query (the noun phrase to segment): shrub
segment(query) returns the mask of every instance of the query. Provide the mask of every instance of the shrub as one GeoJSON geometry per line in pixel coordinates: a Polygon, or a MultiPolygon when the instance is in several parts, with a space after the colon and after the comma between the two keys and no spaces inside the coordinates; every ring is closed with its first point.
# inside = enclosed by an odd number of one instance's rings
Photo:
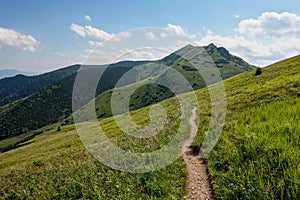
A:
{"type": "Polygon", "coordinates": [[[33,160],[33,165],[38,167],[44,165],[44,162],[41,160],[35,160],[34,162],[33,160]]]}
{"type": "Polygon", "coordinates": [[[258,76],[262,74],[262,68],[257,68],[255,74],[255,76],[258,76]]]}

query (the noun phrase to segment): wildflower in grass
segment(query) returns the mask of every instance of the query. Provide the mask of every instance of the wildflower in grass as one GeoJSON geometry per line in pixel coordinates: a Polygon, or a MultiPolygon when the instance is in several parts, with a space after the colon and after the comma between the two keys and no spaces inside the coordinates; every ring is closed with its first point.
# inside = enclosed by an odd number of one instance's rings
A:
{"type": "Polygon", "coordinates": [[[285,130],[283,131],[287,134],[290,133],[291,124],[289,123],[285,125],[285,130]]]}

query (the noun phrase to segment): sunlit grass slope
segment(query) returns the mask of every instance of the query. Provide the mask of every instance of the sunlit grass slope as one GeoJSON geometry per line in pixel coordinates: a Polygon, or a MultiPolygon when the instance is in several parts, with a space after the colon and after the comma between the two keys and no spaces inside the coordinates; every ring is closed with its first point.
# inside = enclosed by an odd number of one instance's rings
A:
{"type": "MultiPolygon", "coordinates": [[[[35,199],[178,199],[182,198],[185,193],[185,185],[186,173],[184,165],[181,161],[177,161],[171,165],[157,172],[142,174],[131,174],[114,170],[100,163],[87,152],[76,133],[74,125],[62,126],[60,131],[57,133],[57,124],[47,128],[48,130],[29,141],[23,146],[0,155],[0,182],[2,186],[0,190],[0,198],[7,199],[20,199],[24,198],[35,199]]],[[[139,152],[152,151],[160,148],[171,140],[173,134],[176,130],[176,124],[178,124],[179,114],[175,100],[161,103],[167,109],[168,115],[167,123],[164,129],[155,137],[148,140],[130,138],[121,132],[112,118],[102,119],[100,123],[103,129],[111,140],[123,149],[139,152]]],[[[132,112],[132,116],[135,122],[139,124],[149,124],[148,107],[141,110],[132,112]]]]}
{"type": "MultiPolygon", "coordinates": [[[[227,94],[228,106],[227,118],[222,136],[214,149],[208,156],[209,169],[211,173],[215,192],[217,197],[223,199],[299,199],[300,195],[300,114],[300,58],[299,56],[274,64],[263,69],[263,73],[259,76],[253,76],[254,72],[245,73],[237,76],[225,81],[225,85],[227,94]]],[[[201,120],[199,134],[193,145],[199,145],[203,139],[207,126],[208,117],[203,109],[201,120]]],[[[199,91],[200,98],[204,96],[200,94],[205,92],[199,91]]]]}

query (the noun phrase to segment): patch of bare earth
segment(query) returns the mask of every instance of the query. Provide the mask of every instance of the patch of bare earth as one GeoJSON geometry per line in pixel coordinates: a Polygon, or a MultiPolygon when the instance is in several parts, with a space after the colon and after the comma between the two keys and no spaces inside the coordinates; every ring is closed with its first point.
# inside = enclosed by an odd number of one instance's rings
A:
{"type": "MultiPolygon", "coordinates": [[[[210,182],[207,166],[204,161],[204,160],[200,158],[199,154],[194,154],[190,148],[189,149],[189,144],[191,144],[191,140],[186,140],[181,147],[182,152],[183,156],[183,159],[187,167],[188,175],[187,183],[187,187],[188,195],[184,197],[184,199],[189,200],[210,200],[214,199],[212,190],[212,186],[210,182]]],[[[189,122],[191,126],[191,136],[195,136],[197,132],[198,128],[198,126],[196,120],[198,116],[197,107],[193,107],[195,108],[192,111],[192,115],[189,122]]],[[[192,138],[194,137],[189,137],[192,138]]]]}

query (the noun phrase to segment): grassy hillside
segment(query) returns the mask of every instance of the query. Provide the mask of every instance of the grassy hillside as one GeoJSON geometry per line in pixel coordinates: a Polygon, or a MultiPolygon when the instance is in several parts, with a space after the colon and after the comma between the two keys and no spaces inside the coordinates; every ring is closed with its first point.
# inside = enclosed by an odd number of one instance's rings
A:
{"type": "MultiPolygon", "coordinates": [[[[81,65],[73,65],[71,66],[65,67],[57,70],[42,74],[33,76],[17,75],[17,76],[5,78],[0,80],[0,106],[2,106],[31,95],[48,86],[60,80],[73,74],[80,69],[81,65]]],[[[139,65],[148,63],[150,61],[137,61],[135,62],[124,62],[112,64],[111,67],[120,67],[120,65],[123,67],[131,67],[139,65]]]]}
{"type": "MultiPolygon", "coordinates": [[[[299,110],[300,106],[300,56],[274,64],[263,69],[263,73],[259,76],[254,76],[252,72],[243,74],[225,81],[225,85],[227,93],[228,103],[227,121],[224,127],[224,131],[217,145],[208,157],[209,169],[211,173],[215,192],[218,198],[224,199],[298,199],[300,195],[300,142],[299,138],[300,126],[299,110]]],[[[208,127],[206,122],[210,118],[204,110],[201,120],[199,134],[194,143],[195,147],[203,142],[203,135],[208,127]]],[[[204,89],[201,94],[206,94],[204,89]]]]}
{"type": "Polygon", "coordinates": [[[67,67],[47,73],[39,75],[33,76],[18,75],[13,77],[5,78],[0,80],[0,106],[2,106],[31,95],[35,93],[43,88],[52,84],[76,72],[80,67],[80,65],[75,65],[67,67]]]}
{"type": "MultiPolygon", "coordinates": [[[[0,166],[0,182],[3,186],[0,190],[0,198],[5,199],[20,199],[24,198],[35,199],[130,199],[181,199],[185,193],[185,184],[186,172],[182,161],[177,161],[168,167],[154,173],[138,174],[133,174],[116,171],[109,168],[98,162],[86,151],[76,133],[73,125],[61,127],[61,131],[57,133],[57,125],[45,127],[44,132],[17,149],[9,151],[0,155],[1,159],[0,166]]],[[[168,122],[161,134],[156,137],[149,140],[130,139],[128,136],[124,135],[111,118],[100,120],[100,124],[110,138],[118,145],[126,149],[139,152],[143,152],[157,149],[169,141],[169,139],[176,128],[172,125],[178,123],[177,117],[179,113],[177,109],[174,110],[175,103],[166,102],[162,104],[168,111],[168,122]]],[[[136,111],[132,114],[136,122],[142,124],[148,123],[147,116],[149,108],[145,108],[140,111],[136,111]]]]}
{"type": "MultiPolygon", "coordinates": [[[[202,52],[201,48],[188,45],[158,62],[158,63],[162,62],[164,64],[171,64],[171,68],[183,75],[195,91],[196,90],[205,87],[206,84],[202,76],[195,67],[205,68],[202,64],[197,64],[204,60],[203,55],[198,53],[202,52]],[[171,59],[176,59],[175,61],[171,59]]],[[[256,68],[237,57],[232,55],[224,48],[218,48],[212,44],[204,48],[215,63],[223,79],[224,80],[238,74],[255,69],[256,68]]],[[[157,84],[148,84],[145,82],[139,82],[136,84],[142,85],[131,96],[129,110],[135,110],[156,103],[174,96],[174,93],[169,89],[157,84]]],[[[113,90],[109,90],[98,96],[95,101],[97,117],[99,118],[112,116],[111,105],[111,98],[113,90]]],[[[170,70],[166,70],[165,73],[161,73],[160,78],[153,75],[152,80],[160,81],[166,83],[172,87],[176,85],[169,82],[178,82],[180,81],[176,75],[170,70]]],[[[127,94],[136,85],[130,85],[119,88],[114,92],[122,91],[127,94]]],[[[121,105],[122,94],[115,98],[121,100],[116,103],[121,105]]],[[[148,71],[143,68],[142,72],[148,71]]],[[[208,66],[212,68],[216,66],[208,66]]]]}
{"type": "MultiPolygon", "coordinates": [[[[62,121],[70,115],[72,110],[72,95],[74,82],[76,73],[68,76],[30,96],[1,107],[0,114],[0,140],[19,135],[28,133],[29,131],[38,129],[46,125],[62,121]]],[[[134,68],[132,72],[121,86],[150,79],[160,79],[166,82],[176,82],[173,75],[158,77],[161,72],[162,66],[169,68],[175,69],[183,75],[194,89],[202,88],[206,86],[205,82],[192,63],[200,62],[198,53],[201,52],[201,48],[189,45],[161,60],[152,62],[146,61],[126,61],[109,65],[108,69],[103,75],[98,85],[96,95],[101,94],[106,91],[102,96],[97,99],[97,113],[98,117],[107,117],[111,115],[109,98],[111,91],[107,91],[113,88],[122,75],[134,68]]],[[[213,45],[209,45],[206,49],[216,63],[224,79],[249,70],[255,68],[241,59],[231,55],[223,48],[218,48],[213,45]]],[[[174,94],[165,88],[155,84],[146,85],[135,92],[132,97],[130,105],[130,110],[138,109],[158,102],[173,96],[174,94]]],[[[82,95],[75,98],[80,99],[85,99],[86,104],[95,96],[87,96],[88,92],[91,88],[86,89],[82,95]]],[[[94,79],[87,78],[81,83],[87,85],[93,85],[94,79]]],[[[86,66],[86,70],[94,70],[97,75],[96,69],[103,68],[103,66],[86,66]]],[[[26,86],[35,88],[30,85],[26,86]]]]}
{"type": "MultiPolygon", "coordinates": [[[[228,105],[227,119],[224,125],[224,132],[216,146],[207,158],[216,196],[219,199],[297,199],[300,195],[300,142],[299,138],[300,78],[300,56],[274,64],[263,69],[262,75],[255,76],[253,71],[245,73],[229,79],[224,82],[227,91],[228,105]]],[[[4,199],[32,198],[47,199],[79,198],[86,199],[181,199],[184,195],[186,172],[181,159],[166,168],[153,173],[141,174],[130,174],[113,170],[99,163],[86,152],[74,130],[74,126],[70,125],[61,127],[61,131],[57,132],[57,124],[43,128],[43,133],[23,144],[19,148],[0,154],[0,182],[2,186],[0,190],[0,196],[4,199]]],[[[172,98],[159,103],[167,109],[168,117],[167,124],[157,136],[147,139],[133,139],[120,131],[112,118],[101,119],[100,123],[109,138],[120,147],[136,152],[145,152],[160,148],[165,145],[176,131],[179,121],[179,107],[175,98],[172,98]]],[[[202,141],[206,131],[210,117],[209,95],[207,89],[200,89],[196,93],[200,103],[200,121],[198,133],[193,145],[199,145],[202,141]]],[[[139,124],[149,124],[148,112],[149,107],[131,112],[133,119],[139,124]]]]}
{"type": "MultiPolygon", "coordinates": [[[[72,112],[72,98],[73,86],[76,75],[76,73],[63,79],[28,97],[5,106],[1,108],[0,115],[0,140],[13,136],[16,136],[56,122],[61,121],[69,116],[72,112]]],[[[119,67],[111,66],[105,73],[98,85],[98,94],[114,87],[118,79],[131,68],[127,67],[119,67]]],[[[97,70],[92,68],[91,68],[86,71],[97,70]]],[[[77,98],[86,98],[85,96],[77,98]]]]}

